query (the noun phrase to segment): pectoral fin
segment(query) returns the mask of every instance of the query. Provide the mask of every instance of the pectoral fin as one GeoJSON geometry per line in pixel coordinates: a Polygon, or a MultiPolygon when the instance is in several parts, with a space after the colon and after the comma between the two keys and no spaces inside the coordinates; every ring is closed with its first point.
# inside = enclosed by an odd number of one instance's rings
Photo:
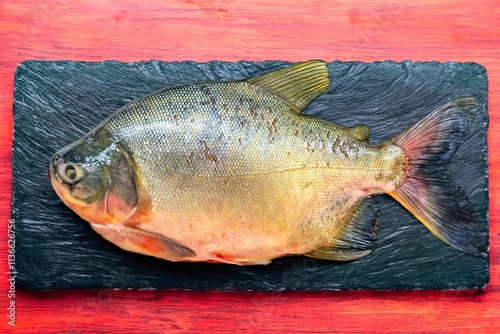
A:
{"type": "Polygon", "coordinates": [[[313,60],[300,63],[278,70],[267,73],[247,80],[248,83],[255,85],[268,90],[285,100],[297,113],[301,113],[312,101],[320,95],[325,92],[330,82],[328,68],[326,62],[319,60],[313,60]]]}
{"type": "Polygon", "coordinates": [[[145,254],[152,255],[160,258],[173,259],[179,258],[180,259],[188,257],[192,257],[196,255],[194,251],[176,241],[151,232],[146,231],[133,227],[123,227],[121,230],[121,234],[127,238],[132,243],[142,249],[145,254]]]}
{"type": "Polygon", "coordinates": [[[338,231],[332,240],[331,245],[326,246],[317,250],[310,252],[304,255],[320,259],[339,261],[348,261],[364,257],[373,251],[376,245],[376,229],[379,219],[379,215],[378,206],[373,201],[373,199],[363,199],[358,202],[351,210],[349,214],[340,222],[338,231]]]}

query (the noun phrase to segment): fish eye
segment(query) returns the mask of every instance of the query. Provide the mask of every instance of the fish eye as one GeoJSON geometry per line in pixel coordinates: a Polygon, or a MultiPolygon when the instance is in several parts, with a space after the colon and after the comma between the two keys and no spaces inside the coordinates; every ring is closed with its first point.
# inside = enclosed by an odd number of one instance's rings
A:
{"type": "Polygon", "coordinates": [[[67,166],[65,172],[66,176],[69,180],[73,180],[75,179],[77,175],[77,171],[76,170],[73,166],[67,166]]]}
{"type": "Polygon", "coordinates": [[[69,184],[74,184],[80,180],[83,177],[84,173],[82,169],[78,166],[72,165],[67,165],[64,170],[64,171],[61,176],[64,181],[65,182],[69,184]]]}

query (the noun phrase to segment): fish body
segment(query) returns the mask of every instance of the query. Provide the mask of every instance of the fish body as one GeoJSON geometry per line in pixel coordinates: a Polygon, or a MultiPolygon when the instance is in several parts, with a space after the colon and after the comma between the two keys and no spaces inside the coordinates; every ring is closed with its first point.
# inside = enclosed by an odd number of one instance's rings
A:
{"type": "MultiPolygon", "coordinates": [[[[477,224],[470,210],[451,208],[451,217],[459,216],[451,226],[439,215],[431,216],[440,202],[433,197],[420,204],[421,194],[440,195],[443,191],[427,191],[428,186],[433,187],[432,178],[442,178],[443,187],[449,185],[441,168],[431,168],[428,182],[414,185],[412,171],[420,174],[421,163],[410,162],[415,154],[440,156],[446,159],[463,136],[477,102],[471,98],[456,101],[437,110],[419,124],[392,140],[376,146],[369,145],[369,132],[366,127],[345,128],[301,114],[302,110],[327,88],[329,82],[327,65],[320,61],[310,61],[244,81],[198,83],[166,89],[132,102],[112,115],[82,139],[62,149],[53,157],[50,170],[53,187],[64,202],[84,219],[103,237],[124,249],[173,261],[200,261],[239,264],[266,264],[276,257],[302,254],[318,258],[334,260],[352,260],[369,254],[375,248],[375,230],[379,213],[369,199],[372,194],[388,193],[400,201],[437,236],[455,247],[470,253],[479,253],[477,224]],[[445,136],[450,143],[435,147],[426,141],[442,141],[445,136]]],[[[458,207],[464,207],[465,200],[444,191],[446,199],[453,197],[458,207]]]]}

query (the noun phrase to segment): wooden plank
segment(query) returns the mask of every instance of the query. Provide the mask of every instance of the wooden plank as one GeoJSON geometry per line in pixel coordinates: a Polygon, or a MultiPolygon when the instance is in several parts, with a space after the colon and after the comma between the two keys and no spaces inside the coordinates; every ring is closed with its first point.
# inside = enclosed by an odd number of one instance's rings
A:
{"type": "MultiPolygon", "coordinates": [[[[112,2],[88,1],[84,3],[62,0],[35,2],[13,0],[0,4],[1,30],[0,92],[0,180],[4,190],[0,194],[0,272],[7,273],[7,223],[9,216],[11,184],[10,152],[11,142],[13,73],[17,64],[26,59],[51,59],[94,60],[117,59],[124,61],[159,59],[167,61],[182,60],[255,60],[278,59],[294,61],[314,58],[371,61],[390,59],[398,61],[403,60],[473,61],[483,64],[488,70],[490,87],[489,96],[490,129],[489,136],[491,284],[482,292],[442,292],[382,293],[364,292],[322,293],[206,293],[139,291],[69,291],[54,293],[36,293],[16,291],[16,326],[18,330],[48,332],[85,332],[101,330],[155,332],[170,330],[241,332],[259,330],[318,332],[348,331],[359,332],[389,331],[498,332],[500,293],[500,168],[499,137],[500,105],[500,60],[497,55],[500,44],[500,11],[496,0],[460,1],[424,1],[404,3],[400,1],[291,1],[286,4],[276,1],[172,1],[166,4],[162,1],[151,1],[141,4],[130,1],[112,2]]],[[[8,284],[5,273],[0,285],[2,308],[8,308],[8,284]]],[[[8,328],[6,313],[0,328],[8,328]]]]}

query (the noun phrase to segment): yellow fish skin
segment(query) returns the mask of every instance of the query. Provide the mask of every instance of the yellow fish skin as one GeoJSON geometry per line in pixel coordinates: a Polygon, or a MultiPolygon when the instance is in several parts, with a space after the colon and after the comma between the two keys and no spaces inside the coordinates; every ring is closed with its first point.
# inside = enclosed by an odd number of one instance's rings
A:
{"type": "Polygon", "coordinates": [[[479,104],[474,98],[468,98],[454,101],[436,110],[416,125],[388,142],[375,146],[369,144],[369,129],[363,126],[345,128],[300,114],[314,99],[325,91],[329,84],[328,68],[325,62],[316,60],[297,64],[244,81],[199,83],[170,88],[134,101],[117,111],[82,139],[58,151],[53,157],[49,168],[52,185],[63,202],[89,223],[101,236],[126,250],[173,261],[203,261],[243,265],[266,264],[275,258],[291,255],[305,255],[323,259],[345,261],[367,256],[375,247],[375,231],[379,212],[369,199],[372,194],[387,193],[395,198],[441,239],[457,249],[476,255],[484,255],[479,224],[470,207],[446,178],[445,171],[446,162],[461,142],[479,104]]]}

